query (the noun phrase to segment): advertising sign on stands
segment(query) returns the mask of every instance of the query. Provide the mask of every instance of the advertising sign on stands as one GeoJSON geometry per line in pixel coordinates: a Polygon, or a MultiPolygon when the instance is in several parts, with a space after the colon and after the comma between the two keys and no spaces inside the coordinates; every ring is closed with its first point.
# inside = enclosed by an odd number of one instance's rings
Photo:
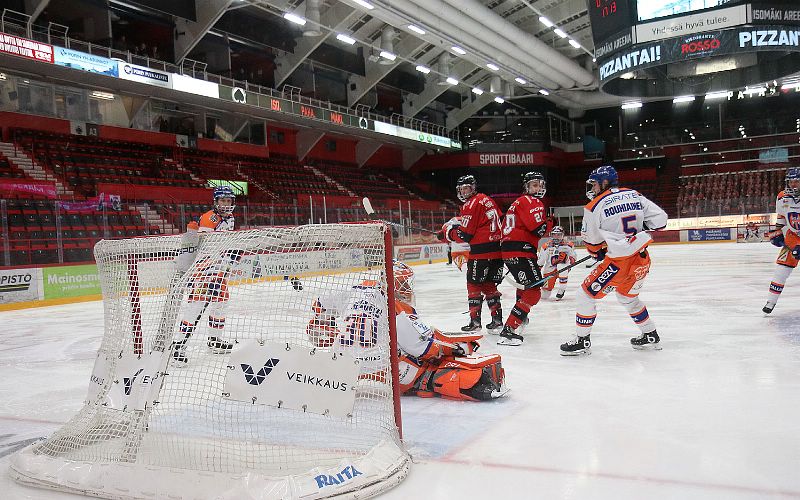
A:
{"type": "Polygon", "coordinates": [[[795,25],[800,24],[800,5],[788,5],[788,3],[782,4],[778,2],[764,4],[763,2],[759,2],[758,5],[752,5],[750,24],[778,24],[795,25]]]}
{"type": "Polygon", "coordinates": [[[3,33],[0,33],[0,53],[4,53],[42,62],[53,63],[53,46],[43,43],[3,33]]]}
{"type": "Polygon", "coordinates": [[[447,258],[447,244],[435,244],[409,245],[396,245],[394,248],[395,254],[395,258],[406,263],[432,263],[435,261],[447,258]]]}
{"type": "Polygon", "coordinates": [[[759,163],[787,163],[789,160],[789,153],[788,148],[772,148],[759,151],[759,163]]]}
{"type": "Polygon", "coordinates": [[[2,180],[0,183],[0,195],[4,195],[7,193],[19,193],[32,194],[42,196],[49,198],[56,198],[57,194],[55,183],[29,181],[31,182],[21,181],[2,180]]]}
{"type": "Polygon", "coordinates": [[[727,241],[731,240],[731,228],[705,228],[703,229],[694,229],[688,230],[688,241],[692,242],[701,241],[727,241]]]}
{"type": "Polygon", "coordinates": [[[172,74],[156,70],[146,67],[136,65],[121,61],[117,61],[119,78],[157,86],[167,88],[172,88],[172,74]]]}
{"type": "Polygon", "coordinates": [[[31,268],[0,270],[0,304],[41,300],[43,296],[41,284],[41,269],[31,268]]]}
{"type": "Polygon", "coordinates": [[[99,295],[101,292],[100,284],[96,265],[76,265],[78,266],[48,267],[42,269],[43,277],[44,299],[53,299],[84,296],[89,295],[99,295]]]}
{"type": "Polygon", "coordinates": [[[760,26],[756,27],[744,27],[718,31],[712,31],[665,40],[660,42],[636,45],[629,49],[609,55],[607,59],[598,60],[600,79],[604,82],[628,72],[697,58],[740,53],[750,53],[754,51],[789,51],[800,52],[800,29],[788,29],[784,26],[760,26]]]}
{"type": "Polygon", "coordinates": [[[54,47],[54,64],[74,69],[116,77],[118,76],[118,62],[107,58],[65,48],[61,47],[54,47]]]}
{"type": "Polygon", "coordinates": [[[698,33],[710,30],[716,30],[741,25],[747,23],[747,10],[745,4],[724,9],[659,20],[635,26],[636,42],[641,43],[698,33]]]}
{"type": "Polygon", "coordinates": [[[215,83],[197,79],[183,75],[172,73],[172,89],[213,98],[219,98],[219,86],[215,83]]]}

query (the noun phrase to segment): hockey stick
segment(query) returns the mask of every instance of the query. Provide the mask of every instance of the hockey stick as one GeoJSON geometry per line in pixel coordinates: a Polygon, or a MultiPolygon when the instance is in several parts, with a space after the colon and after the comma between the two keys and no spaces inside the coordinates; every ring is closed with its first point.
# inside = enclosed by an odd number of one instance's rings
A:
{"type": "Polygon", "coordinates": [[[427,229],[418,227],[410,226],[405,225],[405,224],[388,221],[381,219],[375,219],[374,217],[376,213],[368,197],[364,197],[362,200],[362,204],[367,214],[371,220],[377,220],[391,226],[399,227],[407,229],[414,231],[424,232],[432,234],[438,234],[438,232],[427,229]]]}

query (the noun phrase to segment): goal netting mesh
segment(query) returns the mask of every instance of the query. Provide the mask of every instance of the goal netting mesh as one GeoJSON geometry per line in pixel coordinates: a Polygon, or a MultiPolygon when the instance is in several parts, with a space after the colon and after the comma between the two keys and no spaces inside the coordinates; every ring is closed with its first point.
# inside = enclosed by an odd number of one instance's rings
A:
{"type": "Polygon", "coordinates": [[[769,241],[769,234],[777,228],[774,224],[764,223],[757,223],[751,222],[746,224],[738,224],[736,229],[737,233],[736,241],[740,243],[752,243],[769,241]]]}
{"type": "Polygon", "coordinates": [[[173,260],[181,245],[180,235],[103,241],[94,248],[104,300],[105,332],[90,380],[86,401],[79,413],[48,439],[34,444],[12,457],[11,472],[17,480],[29,484],[108,498],[283,498],[366,497],[393,486],[406,476],[409,459],[400,442],[392,286],[386,286],[391,267],[389,235],[381,223],[320,225],[202,234],[194,262],[184,274],[176,270],[173,260]],[[329,326],[339,338],[329,347],[316,347],[306,330],[315,315],[311,305],[322,294],[350,294],[365,283],[381,289],[368,322],[341,318],[329,326]],[[219,347],[230,342],[232,350],[219,347]]]}

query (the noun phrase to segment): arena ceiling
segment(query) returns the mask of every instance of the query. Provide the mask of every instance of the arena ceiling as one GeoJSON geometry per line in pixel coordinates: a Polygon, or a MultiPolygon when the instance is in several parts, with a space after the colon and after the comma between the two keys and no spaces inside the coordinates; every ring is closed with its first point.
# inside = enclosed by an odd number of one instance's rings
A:
{"type": "Polygon", "coordinates": [[[546,98],[563,107],[584,109],[619,104],[619,99],[598,92],[590,23],[585,0],[207,0],[196,2],[196,21],[178,19],[178,33],[183,35],[176,42],[176,60],[190,56],[194,47],[210,32],[236,38],[236,30],[220,22],[229,11],[255,18],[269,18],[295,37],[293,46],[288,50],[276,52],[275,87],[279,88],[324,44],[346,51],[364,51],[364,73],[347,72],[347,105],[356,107],[379,84],[397,80],[398,72],[417,78],[425,71],[423,88],[404,93],[402,115],[415,117],[447,91],[461,93],[461,106],[447,111],[446,126],[451,129],[494,100],[516,100],[531,97],[546,98]],[[302,26],[284,18],[288,14],[306,21],[302,26]]]}

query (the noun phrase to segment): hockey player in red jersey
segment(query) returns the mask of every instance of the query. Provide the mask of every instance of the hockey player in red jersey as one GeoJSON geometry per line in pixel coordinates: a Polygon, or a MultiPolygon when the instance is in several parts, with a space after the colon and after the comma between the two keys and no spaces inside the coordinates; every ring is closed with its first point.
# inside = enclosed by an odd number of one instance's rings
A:
{"type": "MultiPolygon", "coordinates": [[[[499,354],[478,355],[473,353],[479,346],[480,333],[445,333],[421,321],[414,307],[413,270],[401,262],[395,260],[393,268],[395,295],[395,316],[399,362],[399,387],[402,394],[472,401],[493,399],[505,395],[504,372],[499,354]]],[[[377,281],[367,281],[352,287],[351,293],[330,293],[319,296],[313,304],[314,317],[309,321],[306,331],[315,346],[341,352],[351,352],[366,363],[381,356],[370,339],[377,339],[378,331],[373,330],[385,313],[385,309],[377,305],[386,300],[382,296],[385,292],[377,281]],[[360,331],[358,341],[354,341],[352,331],[360,331]]],[[[383,379],[378,365],[370,378],[383,379]]]]}
{"type": "MultiPolygon", "coordinates": [[[[523,195],[518,198],[507,211],[503,226],[503,235],[501,247],[503,260],[511,275],[521,287],[528,287],[543,277],[537,261],[537,250],[540,240],[548,231],[548,223],[544,206],[541,199],[546,193],[546,184],[543,174],[532,170],[523,176],[523,195]]],[[[519,326],[525,322],[532,306],[536,305],[541,297],[541,288],[538,286],[517,291],[516,302],[500,334],[498,345],[518,346],[524,341],[518,330],[519,326]]]]}
{"type": "Polygon", "coordinates": [[[457,180],[457,195],[464,203],[461,209],[461,223],[451,221],[444,225],[439,238],[451,242],[469,243],[470,248],[467,264],[467,287],[470,318],[470,323],[462,328],[462,331],[477,331],[481,329],[481,318],[482,304],[485,299],[492,315],[492,321],[485,326],[491,331],[499,329],[502,325],[501,295],[497,288],[503,277],[503,263],[500,250],[502,212],[494,200],[485,194],[478,192],[475,178],[471,175],[464,175],[457,180]]]}

